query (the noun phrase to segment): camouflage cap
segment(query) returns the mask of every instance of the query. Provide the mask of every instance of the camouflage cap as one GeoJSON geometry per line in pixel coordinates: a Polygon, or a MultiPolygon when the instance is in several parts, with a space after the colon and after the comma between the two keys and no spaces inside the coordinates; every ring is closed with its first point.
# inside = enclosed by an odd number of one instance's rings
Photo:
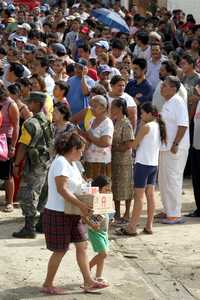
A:
{"type": "Polygon", "coordinates": [[[42,92],[37,92],[37,91],[35,92],[31,92],[30,95],[27,100],[28,102],[35,101],[33,102],[38,102],[44,104],[46,98],[46,94],[42,92]]]}

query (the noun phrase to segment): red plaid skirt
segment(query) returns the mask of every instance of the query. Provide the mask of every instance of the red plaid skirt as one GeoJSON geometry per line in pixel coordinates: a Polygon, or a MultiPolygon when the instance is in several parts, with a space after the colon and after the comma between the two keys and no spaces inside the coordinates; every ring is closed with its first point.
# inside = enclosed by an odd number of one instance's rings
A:
{"type": "Polygon", "coordinates": [[[62,212],[45,209],[43,217],[43,225],[46,243],[48,249],[54,252],[59,251],[67,251],[70,243],[77,243],[82,242],[87,240],[85,227],[82,221],[80,216],[76,215],[67,215],[62,212]]]}

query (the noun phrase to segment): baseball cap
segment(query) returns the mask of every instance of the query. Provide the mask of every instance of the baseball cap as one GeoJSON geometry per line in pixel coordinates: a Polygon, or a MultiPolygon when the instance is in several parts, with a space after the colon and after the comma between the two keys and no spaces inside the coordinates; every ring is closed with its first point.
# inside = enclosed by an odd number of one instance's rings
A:
{"type": "Polygon", "coordinates": [[[9,12],[14,12],[15,10],[15,6],[11,3],[7,5],[7,10],[11,11],[9,12]]]}
{"type": "Polygon", "coordinates": [[[67,53],[66,49],[64,45],[60,43],[53,43],[51,46],[54,52],[58,55],[60,54],[61,55],[66,55],[67,53]]]}
{"type": "Polygon", "coordinates": [[[105,65],[100,65],[98,68],[98,73],[102,73],[109,72],[110,74],[111,70],[110,67],[108,65],[104,64],[105,65]]]}
{"type": "Polygon", "coordinates": [[[4,30],[5,29],[5,25],[1,23],[0,26],[0,30],[4,30]]]}
{"type": "Polygon", "coordinates": [[[76,61],[76,64],[83,66],[87,66],[87,61],[83,59],[78,59],[80,60],[76,61]]]}
{"type": "Polygon", "coordinates": [[[23,23],[23,24],[17,26],[17,28],[19,28],[27,30],[29,32],[31,30],[31,26],[27,23],[23,23]]]}
{"type": "Polygon", "coordinates": [[[24,53],[35,53],[37,48],[36,47],[35,45],[31,44],[26,44],[23,50],[24,53]]]}
{"type": "Polygon", "coordinates": [[[24,36],[22,36],[16,35],[13,40],[16,41],[26,43],[27,42],[27,38],[24,36]]]}
{"type": "Polygon", "coordinates": [[[90,30],[89,30],[88,26],[83,26],[81,30],[81,32],[86,34],[89,33],[90,30]]]}
{"type": "Polygon", "coordinates": [[[103,40],[97,42],[94,44],[100,47],[104,48],[108,51],[110,47],[108,42],[103,40]]]}

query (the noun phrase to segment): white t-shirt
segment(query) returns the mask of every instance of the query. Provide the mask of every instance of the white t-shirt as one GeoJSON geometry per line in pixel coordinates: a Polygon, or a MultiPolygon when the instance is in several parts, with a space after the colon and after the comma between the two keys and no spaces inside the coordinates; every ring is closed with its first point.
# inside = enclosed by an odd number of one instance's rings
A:
{"type": "Polygon", "coordinates": [[[58,193],[56,185],[55,178],[59,176],[64,176],[68,178],[68,186],[69,190],[73,193],[79,193],[83,182],[84,181],[77,166],[75,162],[71,164],[66,160],[64,156],[56,156],[56,157],[53,161],[50,167],[48,177],[48,200],[46,206],[47,209],[64,212],[64,201],[65,201],[62,196],[58,193]]]}
{"type": "Polygon", "coordinates": [[[51,76],[50,74],[46,73],[44,79],[48,95],[53,96],[53,90],[55,85],[55,81],[54,80],[51,76]]]}
{"type": "MultiPolygon", "coordinates": [[[[125,100],[127,104],[127,107],[135,107],[137,106],[133,98],[134,97],[132,97],[128,94],[124,92],[120,98],[126,99],[125,100]]],[[[110,106],[113,100],[117,98],[118,97],[112,97],[108,95],[108,99],[109,105],[110,106]]]]}
{"type": "Polygon", "coordinates": [[[162,143],[161,150],[162,151],[168,151],[170,150],[172,146],[178,130],[178,127],[181,126],[187,127],[187,129],[181,141],[180,140],[179,148],[188,150],[189,148],[189,120],[187,107],[181,97],[177,94],[175,94],[171,99],[165,102],[162,109],[161,114],[166,126],[167,132],[167,145],[163,144],[162,143]]]}
{"type": "MultiPolygon", "coordinates": [[[[107,147],[99,147],[91,143],[87,148],[85,151],[85,161],[90,162],[106,163],[107,164],[111,162],[111,146],[107,147]]],[[[94,128],[90,128],[90,130],[95,137],[99,138],[103,136],[110,136],[112,140],[113,136],[114,128],[113,123],[111,119],[107,117],[105,120],[100,123],[98,127],[94,128]]]]}
{"type": "Polygon", "coordinates": [[[134,51],[133,50],[133,55],[137,58],[143,58],[147,60],[148,62],[151,58],[151,47],[149,46],[147,46],[147,48],[143,50],[144,49],[142,49],[137,45],[136,44],[134,51]]]}

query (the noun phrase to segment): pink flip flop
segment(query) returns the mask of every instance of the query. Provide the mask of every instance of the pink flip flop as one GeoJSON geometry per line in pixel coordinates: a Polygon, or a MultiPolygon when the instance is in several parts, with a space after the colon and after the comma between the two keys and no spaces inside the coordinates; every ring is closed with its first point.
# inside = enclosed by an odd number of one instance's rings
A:
{"type": "Polygon", "coordinates": [[[44,293],[50,295],[64,295],[68,293],[64,290],[64,289],[56,287],[44,287],[39,291],[42,293],[44,293]]]}
{"type": "Polygon", "coordinates": [[[91,293],[101,289],[104,289],[110,286],[109,285],[108,283],[100,282],[95,282],[90,286],[86,287],[85,285],[84,290],[84,292],[87,293],[91,293]]]}

